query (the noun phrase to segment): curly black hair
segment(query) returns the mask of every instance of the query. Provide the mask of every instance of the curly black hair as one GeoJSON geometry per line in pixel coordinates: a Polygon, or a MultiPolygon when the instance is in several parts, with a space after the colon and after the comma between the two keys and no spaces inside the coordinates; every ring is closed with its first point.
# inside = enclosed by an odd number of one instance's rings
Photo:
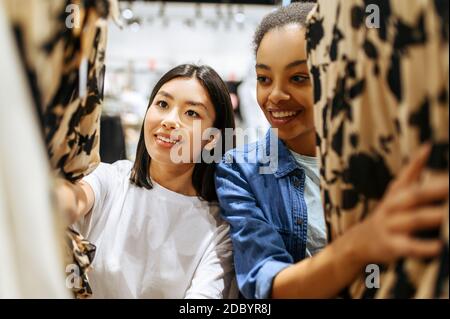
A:
{"type": "Polygon", "coordinates": [[[296,2],[284,7],[280,7],[280,8],[266,15],[262,20],[255,32],[253,39],[254,52],[255,56],[259,48],[261,42],[266,33],[276,28],[281,28],[287,25],[292,24],[298,24],[302,26],[306,25],[307,16],[314,7],[317,1],[313,0],[309,0],[307,1],[296,2]]]}

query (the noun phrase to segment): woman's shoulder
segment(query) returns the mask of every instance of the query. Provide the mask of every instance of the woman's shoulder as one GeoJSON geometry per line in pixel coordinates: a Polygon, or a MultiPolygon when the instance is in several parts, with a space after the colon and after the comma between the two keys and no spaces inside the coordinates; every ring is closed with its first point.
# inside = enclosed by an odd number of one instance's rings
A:
{"type": "Polygon", "coordinates": [[[249,159],[258,155],[258,150],[262,148],[264,144],[262,140],[258,140],[258,141],[240,146],[227,151],[224,155],[222,159],[222,163],[240,162],[239,163],[246,161],[249,162],[247,159],[249,159]]]}
{"type": "MultiPolygon", "coordinates": [[[[218,171],[238,171],[249,177],[260,174],[263,167],[267,166],[278,156],[276,148],[271,147],[266,137],[255,142],[244,145],[230,150],[225,153],[217,168],[218,171]]],[[[278,147],[278,139],[274,142],[276,142],[278,147]]]]}
{"type": "Polygon", "coordinates": [[[228,222],[223,219],[222,215],[222,211],[220,206],[218,202],[203,202],[202,204],[202,208],[199,209],[203,210],[203,212],[209,216],[210,223],[215,227],[217,233],[218,232],[228,231],[230,226],[228,222]]]}
{"type": "Polygon", "coordinates": [[[121,160],[113,163],[107,163],[101,162],[93,172],[86,177],[87,179],[96,177],[102,180],[106,179],[108,180],[120,178],[126,178],[130,174],[133,163],[128,160],[121,160]]]}
{"type": "Polygon", "coordinates": [[[134,163],[129,160],[120,160],[118,161],[117,161],[110,165],[120,174],[118,175],[127,175],[130,173],[134,163]]]}

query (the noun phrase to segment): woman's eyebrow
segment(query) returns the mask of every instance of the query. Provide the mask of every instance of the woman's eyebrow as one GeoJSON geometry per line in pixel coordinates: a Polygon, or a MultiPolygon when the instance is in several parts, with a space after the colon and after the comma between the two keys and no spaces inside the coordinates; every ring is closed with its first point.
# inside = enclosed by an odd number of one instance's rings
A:
{"type": "Polygon", "coordinates": [[[201,106],[205,108],[206,109],[207,109],[205,105],[203,103],[194,101],[186,101],[186,104],[194,106],[201,106]]]}
{"type": "Polygon", "coordinates": [[[174,98],[172,95],[164,91],[159,91],[157,95],[162,95],[168,98],[173,100],[174,98]]]}
{"type": "Polygon", "coordinates": [[[288,64],[285,68],[286,69],[292,68],[300,65],[306,64],[308,62],[305,60],[298,60],[294,61],[288,64]]]}
{"type": "MultiPolygon", "coordinates": [[[[207,111],[207,108],[204,103],[196,101],[190,100],[189,100],[185,102],[185,103],[192,106],[199,106],[204,107],[207,111]]],[[[174,100],[174,97],[169,93],[164,91],[160,91],[156,94],[159,95],[161,95],[173,100],[174,100]]]]}
{"type": "Polygon", "coordinates": [[[264,64],[256,64],[255,67],[257,70],[258,68],[261,69],[269,70],[272,69],[268,66],[264,64]]]}
{"type": "MultiPolygon", "coordinates": [[[[305,60],[297,60],[288,64],[285,68],[286,69],[292,68],[301,65],[305,64],[308,62],[305,60]]],[[[271,69],[268,65],[262,64],[256,64],[255,68],[258,69],[258,68],[260,69],[271,70],[271,69]]]]}

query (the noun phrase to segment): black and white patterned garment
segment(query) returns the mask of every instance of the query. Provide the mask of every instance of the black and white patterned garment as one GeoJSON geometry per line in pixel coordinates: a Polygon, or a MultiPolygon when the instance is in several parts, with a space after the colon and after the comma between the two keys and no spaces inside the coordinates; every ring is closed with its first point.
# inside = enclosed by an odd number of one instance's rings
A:
{"type": "MultiPolygon", "coordinates": [[[[431,157],[428,163],[427,176],[441,170],[448,171],[448,134],[449,108],[448,104],[449,72],[448,56],[449,0],[319,0],[316,9],[311,13],[307,30],[309,66],[314,88],[315,118],[321,167],[321,183],[326,219],[330,242],[371,212],[382,197],[388,185],[408,159],[423,142],[431,141],[433,145],[431,157]],[[366,9],[372,2],[379,7],[380,28],[368,28],[376,20],[370,20],[371,11],[366,9]]],[[[379,289],[365,289],[365,272],[346,291],[351,298],[421,298],[448,297],[448,221],[441,230],[421,235],[442,238],[446,246],[441,256],[431,260],[406,259],[394,264],[383,266],[379,289]]]]}
{"type": "MultiPolygon", "coordinates": [[[[107,33],[107,18],[117,18],[118,0],[4,0],[7,13],[14,33],[36,109],[39,116],[51,166],[56,175],[72,182],[77,181],[94,170],[100,162],[99,149],[99,129],[103,95],[104,63],[107,33]]],[[[78,298],[87,297],[92,293],[88,281],[87,274],[95,252],[95,247],[72,229],[68,229],[65,234],[68,253],[67,263],[75,263],[79,267],[81,278],[81,285],[74,285],[73,291],[78,298]]]]}
{"type": "Polygon", "coordinates": [[[103,96],[104,61],[106,45],[107,27],[107,18],[109,14],[110,0],[42,0],[38,1],[16,0],[7,0],[6,2],[16,38],[26,70],[34,101],[42,122],[45,140],[48,150],[52,167],[70,181],[78,180],[96,168],[99,162],[99,121],[103,96]]]}

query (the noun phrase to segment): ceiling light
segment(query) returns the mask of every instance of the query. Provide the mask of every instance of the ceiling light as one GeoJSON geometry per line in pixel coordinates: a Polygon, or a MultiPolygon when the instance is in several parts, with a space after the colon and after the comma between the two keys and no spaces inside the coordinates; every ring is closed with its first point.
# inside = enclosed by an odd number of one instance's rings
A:
{"type": "Polygon", "coordinates": [[[133,14],[133,13],[130,8],[129,10],[128,8],[124,10],[123,9],[122,16],[123,18],[127,20],[128,20],[132,19],[134,15],[133,14]]]}

